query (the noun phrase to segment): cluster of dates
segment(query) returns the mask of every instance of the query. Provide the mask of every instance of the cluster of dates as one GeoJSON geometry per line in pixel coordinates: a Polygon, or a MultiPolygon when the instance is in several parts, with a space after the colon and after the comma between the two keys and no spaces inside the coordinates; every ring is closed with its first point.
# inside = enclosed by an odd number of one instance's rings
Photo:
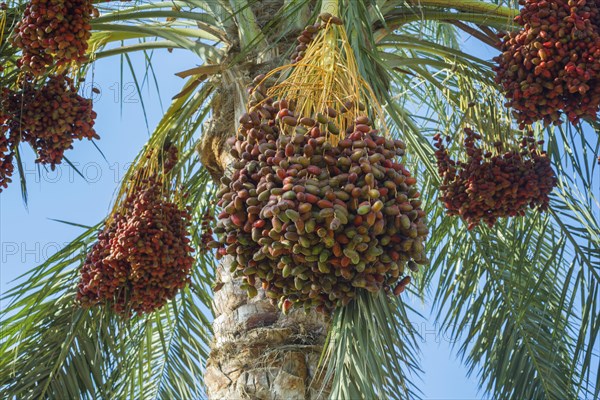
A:
{"type": "Polygon", "coordinates": [[[317,22],[313,25],[309,25],[305,27],[305,28],[297,38],[297,42],[298,44],[295,49],[291,56],[292,63],[296,63],[301,61],[303,59],[308,46],[312,41],[317,32],[321,29],[321,24],[317,22]]]}
{"type": "Polygon", "coordinates": [[[292,63],[296,63],[301,61],[304,58],[305,52],[319,30],[324,28],[329,23],[336,25],[342,25],[343,23],[339,17],[335,17],[328,13],[323,13],[318,16],[322,22],[316,22],[315,24],[306,26],[297,39],[298,44],[291,56],[292,63]]]}
{"type": "Polygon", "coordinates": [[[440,134],[436,134],[435,139],[436,155],[439,173],[442,178],[441,199],[449,215],[460,215],[468,224],[468,229],[472,229],[483,221],[490,227],[494,225],[498,218],[524,215],[528,207],[544,210],[549,206],[549,195],[557,181],[546,153],[538,149],[536,145],[542,145],[542,141],[537,142],[531,133],[524,135],[520,143],[520,150],[502,151],[502,143],[496,143],[496,155],[477,147],[476,143],[482,137],[469,128],[465,128],[465,135],[464,145],[467,156],[466,161],[456,161],[451,158],[440,134]]]}
{"type": "Polygon", "coordinates": [[[221,211],[215,231],[219,238],[217,256],[233,255],[232,272],[245,278],[243,286],[252,296],[257,293],[257,285],[261,284],[267,295],[285,311],[294,305],[329,313],[335,308],[351,301],[359,289],[401,293],[410,281],[407,270],[417,271],[417,264],[427,264],[423,242],[428,232],[415,179],[396,158],[404,155],[405,145],[402,141],[387,139],[374,130],[367,115],[358,117],[342,136],[335,124],[336,111],[330,108],[314,116],[296,115],[294,101],[282,100],[275,102],[263,95],[266,100],[240,119],[240,130],[232,142],[233,175],[221,181],[226,185],[219,194],[221,211]],[[339,135],[340,141],[334,146],[327,135],[339,135]]]}
{"type": "Polygon", "coordinates": [[[199,253],[207,254],[210,250],[210,244],[214,239],[212,226],[214,218],[210,210],[207,210],[203,216],[201,222],[201,233],[199,253]]]}
{"type": "Polygon", "coordinates": [[[8,115],[5,115],[0,109],[0,194],[4,188],[5,189],[12,180],[11,177],[14,171],[13,161],[17,140],[15,136],[9,128],[8,124],[10,120],[8,115]]]}
{"type": "Polygon", "coordinates": [[[161,187],[156,181],[143,181],[143,185],[127,198],[124,212],[115,214],[107,223],[105,228],[98,234],[98,240],[94,245],[81,269],[77,297],[78,302],[84,307],[91,307],[97,305],[107,305],[117,313],[127,317],[135,313],[140,314],[153,312],[161,307],[189,282],[189,278],[194,260],[192,254],[194,250],[190,245],[189,232],[191,217],[188,209],[183,209],[177,204],[166,199],[161,187]]]}
{"type": "Polygon", "coordinates": [[[49,67],[61,66],[74,62],[79,63],[85,60],[85,54],[88,47],[88,40],[91,35],[91,28],[90,21],[98,12],[91,0],[30,0],[25,8],[23,17],[15,27],[15,33],[12,39],[14,45],[22,50],[22,54],[19,64],[24,71],[37,76],[43,75],[49,67]]]}
{"type": "Polygon", "coordinates": [[[0,99],[0,107],[5,113],[6,126],[13,136],[19,136],[19,140],[27,142],[34,148],[38,156],[36,162],[50,165],[53,170],[56,165],[61,163],[65,150],[71,149],[74,141],[86,138],[90,140],[99,138],[93,127],[96,115],[92,107],[92,101],[79,95],[72,79],[64,75],[49,76],[41,88],[36,88],[32,82],[26,81],[19,91],[3,90],[0,99]]]}
{"type": "Polygon", "coordinates": [[[566,114],[568,120],[575,124],[582,118],[595,119],[600,108],[600,3],[595,0],[521,0],[522,10],[514,21],[523,27],[520,31],[503,35],[501,46],[502,54],[496,58],[496,81],[501,85],[508,100],[507,105],[513,108],[522,130],[525,125],[540,121],[547,125],[561,123],[561,113],[566,114]]]}

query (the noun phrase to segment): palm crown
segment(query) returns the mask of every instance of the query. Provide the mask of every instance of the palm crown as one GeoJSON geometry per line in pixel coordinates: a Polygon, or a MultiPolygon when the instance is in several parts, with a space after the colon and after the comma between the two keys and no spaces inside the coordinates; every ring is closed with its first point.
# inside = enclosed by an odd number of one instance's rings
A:
{"type": "MultiPolygon", "coordinates": [[[[516,5],[474,0],[455,1],[429,0],[403,2],[366,0],[336,1],[212,1],[96,3],[100,15],[92,19],[87,60],[80,66],[68,66],[73,77],[82,77],[97,58],[120,56],[130,66],[129,55],[139,51],[156,56],[175,48],[196,54],[201,64],[178,73],[184,83],[125,177],[118,199],[126,198],[130,183],[145,166],[148,153],[169,143],[176,147],[180,156],[171,173],[173,187],[188,194],[195,222],[214,210],[218,183],[231,162],[226,143],[246,109],[247,87],[253,77],[287,63],[297,35],[328,5],[339,10],[360,73],[385,111],[389,133],[407,143],[406,161],[418,179],[430,230],[426,244],[430,264],[412,277],[418,282],[409,290],[417,296],[432,295],[436,317],[445,332],[458,342],[456,349],[471,371],[477,371],[483,390],[498,399],[564,399],[597,397],[600,390],[597,349],[599,338],[600,233],[596,158],[600,147],[598,118],[546,128],[535,125],[537,139],[543,138],[557,179],[547,212],[528,211],[524,217],[500,218],[492,227],[480,226],[470,229],[460,218],[447,216],[441,201],[433,138],[439,131],[453,139],[447,147],[458,152],[465,125],[481,133],[484,146],[516,137],[516,125],[494,78],[494,64],[460,47],[462,35],[471,35],[484,45],[497,46],[497,32],[520,29],[512,20],[519,12],[516,5]]],[[[227,334],[213,322],[214,314],[230,316],[226,296],[245,304],[245,295],[211,253],[196,254],[190,284],[162,308],[149,315],[123,319],[104,308],[80,308],[75,301],[80,268],[105,221],[90,228],[46,262],[27,273],[24,280],[4,295],[12,302],[2,313],[0,388],[11,398],[201,398],[208,393],[217,398],[214,365],[223,358],[212,340],[227,334]]],[[[312,341],[293,346],[311,346],[314,364],[325,345],[325,370],[317,385],[305,388],[307,399],[329,392],[332,398],[418,398],[418,340],[409,318],[413,311],[401,298],[379,295],[362,298],[339,310],[330,321],[321,317],[278,316],[274,329],[291,334],[283,321],[295,318],[315,330],[312,341]]],[[[9,39],[26,5],[15,1],[2,10],[0,56],[4,70],[0,72],[1,87],[15,88],[19,76],[18,51],[9,39]]],[[[199,221],[191,231],[191,245],[199,250],[205,243],[199,221]]],[[[22,162],[18,149],[14,154],[17,170],[22,162]]],[[[26,200],[26,185],[21,175],[21,188],[26,200]]]]}

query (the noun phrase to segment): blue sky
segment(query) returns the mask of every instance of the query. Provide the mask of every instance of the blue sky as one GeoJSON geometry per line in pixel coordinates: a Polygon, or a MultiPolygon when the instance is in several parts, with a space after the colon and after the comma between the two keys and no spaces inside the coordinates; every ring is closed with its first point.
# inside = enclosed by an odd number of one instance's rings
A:
{"type": "MultiPolygon", "coordinates": [[[[93,77],[94,86],[101,90],[96,94],[94,107],[98,114],[96,129],[102,140],[97,142],[107,161],[89,141],[76,142],[73,149],[66,154],[86,178],[87,182],[64,162],[54,172],[36,166],[32,149],[22,145],[29,192],[28,207],[23,204],[16,175],[12,185],[0,195],[0,243],[1,247],[0,294],[10,288],[12,280],[30,268],[44,261],[80,233],[82,229],[50,220],[53,219],[70,221],[85,225],[93,225],[100,221],[110,209],[115,191],[128,165],[147,140],[148,134],[140,101],[131,77],[126,70],[121,83],[119,59],[99,60],[95,65],[93,77]]],[[[423,377],[421,387],[427,399],[483,399],[477,392],[477,377],[466,378],[466,370],[452,352],[450,343],[446,337],[439,335],[434,324],[417,322],[416,329],[424,336],[421,342],[423,377]]],[[[154,65],[159,81],[162,103],[167,108],[171,98],[180,90],[183,81],[173,73],[193,67],[199,60],[184,52],[169,53],[162,51],[155,56],[154,65]]],[[[154,127],[162,114],[159,98],[153,85],[144,87],[143,93],[150,129],[154,127]]],[[[425,315],[429,315],[430,305],[414,299],[412,306],[425,315]]],[[[138,55],[133,57],[134,65],[142,70],[144,60],[138,55]]],[[[91,74],[83,90],[90,97],[92,79],[91,74]]]]}

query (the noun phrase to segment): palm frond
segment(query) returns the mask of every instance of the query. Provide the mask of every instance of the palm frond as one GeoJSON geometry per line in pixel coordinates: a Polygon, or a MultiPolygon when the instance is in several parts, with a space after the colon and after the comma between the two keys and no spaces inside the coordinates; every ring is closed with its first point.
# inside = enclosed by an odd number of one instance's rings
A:
{"type": "Polygon", "coordinates": [[[7,292],[3,300],[12,299],[11,304],[2,311],[3,326],[0,347],[3,356],[1,360],[0,387],[4,393],[20,398],[41,397],[52,394],[90,398],[98,385],[88,380],[96,377],[102,377],[106,373],[100,366],[90,365],[87,359],[94,360],[105,355],[101,353],[102,341],[96,343],[94,332],[101,333],[102,318],[94,318],[86,312],[75,307],[75,285],[76,271],[64,268],[70,264],[83,261],[85,250],[93,239],[94,232],[99,227],[94,227],[87,230],[59,253],[50,258],[47,262],[18,279],[23,281],[7,292]],[[79,368],[74,370],[69,382],[63,382],[64,368],[72,363],[77,363],[79,368]],[[80,344],[85,349],[90,349],[91,353],[75,351],[80,344]],[[24,372],[28,374],[29,380],[23,376],[24,372]],[[33,350],[30,356],[22,356],[33,350]]]}
{"type": "Polygon", "coordinates": [[[459,351],[473,373],[477,365],[483,367],[478,374],[487,392],[499,399],[520,398],[546,398],[550,399],[577,398],[578,369],[572,366],[574,346],[572,325],[578,323],[578,317],[569,307],[572,295],[568,290],[573,284],[569,270],[569,263],[565,261],[564,240],[553,228],[548,216],[531,214],[526,218],[500,223],[491,231],[482,228],[478,234],[468,233],[463,229],[455,229],[448,247],[453,253],[439,256],[456,266],[454,270],[441,270],[441,285],[436,294],[440,319],[452,337],[459,339],[459,351]]]}
{"type": "Polygon", "coordinates": [[[412,326],[408,317],[408,311],[415,312],[401,300],[391,298],[382,293],[374,294],[362,291],[348,306],[338,309],[334,316],[325,347],[324,355],[327,365],[325,381],[332,380],[330,398],[335,399],[373,399],[377,398],[396,399],[420,399],[420,392],[415,383],[420,372],[417,354],[417,331],[412,326]]]}

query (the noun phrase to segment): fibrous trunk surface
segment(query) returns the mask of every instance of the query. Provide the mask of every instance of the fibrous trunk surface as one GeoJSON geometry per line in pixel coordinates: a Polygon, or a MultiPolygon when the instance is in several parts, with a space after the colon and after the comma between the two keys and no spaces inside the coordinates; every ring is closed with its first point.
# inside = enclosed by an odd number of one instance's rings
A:
{"type": "Polygon", "coordinates": [[[317,366],[327,331],[328,320],[315,312],[306,313],[302,310],[295,310],[284,316],[265,296],[261,290],[255,298],[248,299],[246,292],[240,288],[241,280],[233,278],[229,271],[230,257],[225,257],[219,267],[217,273],[222,286],[214,295],[214,339],[205,375],[208,398],[212,400],[221,399],[225,400],[242,399],[287,400],[325,399],[328,391],[324,388],[317,366]]]}

